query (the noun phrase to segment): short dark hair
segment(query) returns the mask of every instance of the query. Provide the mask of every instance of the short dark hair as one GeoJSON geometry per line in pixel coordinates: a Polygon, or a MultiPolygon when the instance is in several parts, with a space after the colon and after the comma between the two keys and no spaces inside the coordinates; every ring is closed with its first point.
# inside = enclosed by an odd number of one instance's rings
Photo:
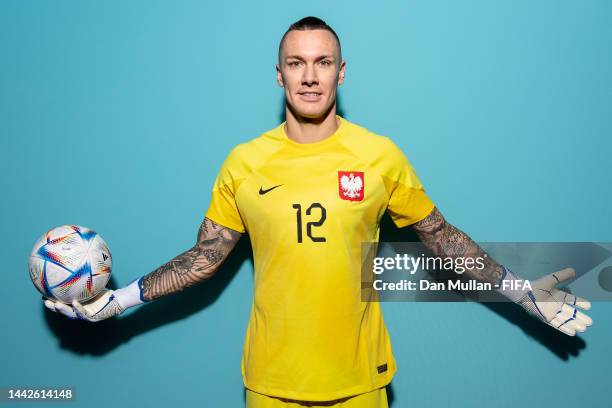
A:
{"type": "MultiPolygon", "coordinates": [[[[280,61],[281,50],[285,39],[289,32],[296,30],[314,30],[318,29],[330,31],[336,40],[338,47],[340,61],[341,59],[341,47],[339,38],[335,31],[324,21],[321,19],[313,16],[309,16],[301,19],[291,24],[281,39],[279,46],[278,57],[279,55],[279,63],[280,61]]],[[[340,62],[338,60],[338,65],[340,62]]]]}

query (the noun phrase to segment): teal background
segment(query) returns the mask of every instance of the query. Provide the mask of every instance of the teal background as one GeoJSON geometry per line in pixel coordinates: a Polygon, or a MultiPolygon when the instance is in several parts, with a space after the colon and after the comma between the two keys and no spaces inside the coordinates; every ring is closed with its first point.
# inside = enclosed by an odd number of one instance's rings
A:
{"type": "MultiPolygon", "coordinates": [[[[174,406],[239,407],[244,403],[239,360],[252,297],[252,270],[248,242],[244,240],[223,269],[208,283],[131,312],[121,319],[92,326],[68,321],[45,310],[27,275],[27,259],[32,244],[48,228],[72,222],[94,228],[108,241],[114,258],[114,284],[121,286],[156,268],[192,245],[207,205],[215,174],[231,147],[279,124],[283,92],[276,84],[274,67],[279,39],[290,23],[306,15],[320,16],[341,36],[348,77],[339,94],[345,118],[393,138],[410,158],[429,194],[450,221],[479,241],[610,241],[612,94],[612,3],[608,1],[512,0],[358,2],[34,1],[0,1],[0,106],[1,255],[0,294],[2,314],[0,386],[74,386],[79,403],[65,406],[174,406]]],[[[392,407],[425,407],[608,406],[611,385],[612,305],[601,302],[593,306],[594,328],[576,338],[566,338],[507,309],[478,304],[389,303],[382,305],[400,369],[391,386],[392,407]]],[[[405,231],[387,231],[385,236],[402,238],[405,231]]]]}

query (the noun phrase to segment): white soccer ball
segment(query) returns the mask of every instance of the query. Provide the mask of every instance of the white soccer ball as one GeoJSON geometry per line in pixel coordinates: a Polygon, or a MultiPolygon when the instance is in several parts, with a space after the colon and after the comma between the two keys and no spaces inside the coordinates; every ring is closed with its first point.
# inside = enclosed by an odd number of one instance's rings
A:
{"type": "Polygon", "coordinates": [[[91,229],[75,225],[65,225],[50,230],[41,236],[34,246],[29,259],[29,268],[30,278],[38,290],[44,297],[69,304],[74,300],[84,302],[94,297],[103,291],[110,278],[112,263],[111,255],[107,245],[100,235],[91,229]]]}

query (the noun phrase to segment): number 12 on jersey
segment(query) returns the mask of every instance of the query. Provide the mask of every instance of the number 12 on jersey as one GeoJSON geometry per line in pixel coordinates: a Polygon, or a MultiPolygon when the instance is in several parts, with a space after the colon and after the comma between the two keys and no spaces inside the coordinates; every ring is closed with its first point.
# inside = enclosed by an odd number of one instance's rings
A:
{"type": "MultiPolygon", "coordinates": [[[[305,211],[307,217],[314,216],[315,209],[320,215],[318,221],[310,221],[306,222],[306,235],[314,242],[326,242],[326,238],[324,237],[313,235],[313,228],[322,226],[326,219],[326,209],[321,203],[312,203],[305,211]]],[[[297,236],[297,243],[303,243],[302,210],[302,205],[296,203],[291,206],[296,210],[297,236]]]]}

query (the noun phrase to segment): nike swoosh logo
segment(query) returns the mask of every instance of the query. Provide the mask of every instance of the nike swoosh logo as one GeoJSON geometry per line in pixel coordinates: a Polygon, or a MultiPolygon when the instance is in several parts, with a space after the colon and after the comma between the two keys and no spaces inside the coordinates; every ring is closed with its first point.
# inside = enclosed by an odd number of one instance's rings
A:
{"type": "Polygon", "coordinates": [[[261,187],[260,186],[259,195],[263,195],[273,190],[278,187],[282,186],[282,183],[281,185],[277,185],[265,190],[261,187]]]}

